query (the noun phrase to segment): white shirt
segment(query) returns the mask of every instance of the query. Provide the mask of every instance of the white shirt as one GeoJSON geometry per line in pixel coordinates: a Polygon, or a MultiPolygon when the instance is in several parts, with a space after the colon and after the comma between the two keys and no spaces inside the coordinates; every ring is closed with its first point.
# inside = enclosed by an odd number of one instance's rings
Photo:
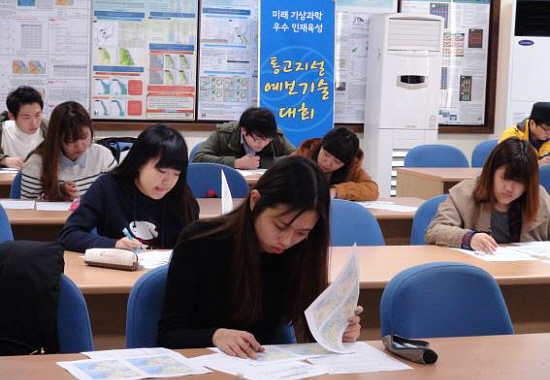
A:
{"type": "Polygon", "coordinates": [[[1,146],[5,155],[12,157],[21,157],[25,159],[29,153],[33,150],[42,142],[44,137],[40,128],[33,134],[27,134],[23,132],[18,128],[13,120],[7,120],[2,125],[2,137],[1,146]]]}

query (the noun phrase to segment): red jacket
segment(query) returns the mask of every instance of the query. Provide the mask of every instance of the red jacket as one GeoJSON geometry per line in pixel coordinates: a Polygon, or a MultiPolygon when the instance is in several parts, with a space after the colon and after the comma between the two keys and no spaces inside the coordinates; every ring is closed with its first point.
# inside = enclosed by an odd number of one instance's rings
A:
{"type": "MultiPolygon", "coordinates": [[[[345,182],[337,184],[333,184],[337,191],[337,198],[358,201],[378,200],[379,193],[377,184],[371,178],[366,171],[361,168],[364,153],[360,148],[352,161],[345,182]]],[[[320,148],[321,138],[312,138],[304,141],[291,155],[297,155],[312,158],[317,155],[320,148]]]]}

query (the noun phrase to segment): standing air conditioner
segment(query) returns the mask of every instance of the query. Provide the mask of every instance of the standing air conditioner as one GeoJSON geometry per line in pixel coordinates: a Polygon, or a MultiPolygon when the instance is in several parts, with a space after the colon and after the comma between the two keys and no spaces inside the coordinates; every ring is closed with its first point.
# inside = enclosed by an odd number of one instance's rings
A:
{"type": "Polygon", "coordinates": [[[391,184],[392,158],[395,150],[408,150],[417,145],[435,142],[437,138],[438,116],[441,94],[440,89],[441,79],[443,19],[439,16],[407,13],[403,14],[373,15],[370,22],[365,114],[364,138],[363,147],[365,151],[364,167],[379,185],[380,195],[384,197],[390,196],[391,184]]]}
{"type": "Polygon", "coordinates": [[[514,3],[513,16],[513,31],[511,36],[507,120],[507,127],[520,121],[529,116],[533,103],[540,101],[550,102],[550,0],[518,0],[514,3]]]}

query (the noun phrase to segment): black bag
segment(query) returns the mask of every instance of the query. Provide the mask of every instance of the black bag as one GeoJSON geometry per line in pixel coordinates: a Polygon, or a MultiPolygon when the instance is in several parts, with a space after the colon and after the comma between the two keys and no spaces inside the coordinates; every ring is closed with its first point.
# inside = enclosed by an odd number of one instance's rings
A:
{"type": "Polygon", "coordinates": [[[119,162],[120,160],[120,156],[122,152],[130,149],[136,139],[135,137],[107,137],[109,138],[104,138],[94,141],[98,144],[107,147],[112,153],[115,159],[119,162]]]}
{"type": "Polygon", "coordinates": [[[5,242],[0,245],[0,355],[22,355],[34,353],[59,353],[59,345],[57,337],[57,311],[60,283],[60,277],[64,267],[63,253],[64,249],[60,243],[46,243],[22,240],[5,242]]]}

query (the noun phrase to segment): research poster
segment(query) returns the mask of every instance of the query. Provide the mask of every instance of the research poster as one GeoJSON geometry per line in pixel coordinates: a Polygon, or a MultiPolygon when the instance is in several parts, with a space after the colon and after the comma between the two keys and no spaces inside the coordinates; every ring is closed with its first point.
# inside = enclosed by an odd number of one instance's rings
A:
{"type": "Polygon", "coordinates": [[[367,60],[370,16],[376,13],[397,13],[397,0],[337,0],[336,5],[335,36],[335,123],[363,123],[365,110],[367,60]]]}
{"type": "Polygon", "coordinates": [[[453,125],[485,125],[485,109],[487,74],[490,12],[490,2],[486,0],[437,1],[423,0],[402,0],[402,12],[424,13],[438,15],[444,17],[443,58],[441,85],[441,101],[439,115],[439,123],[453,125]]]}
{"type": "Polygon", "coordinates": [[[48,117],[54,107],[58,104],[68,100],[74,100],[87,107],[89,103],[89,58],[90,42],[89,38],[90,18],[90,2],[86,0],[54,0],[50,1],[26,0],[24,1],[3,1],[0,7],[0,23],[2,31],[0,42],[0,102],[4,110],[7,94],[21,85],[29,85],[40,91],[44,99],[44,116],[48,117]]]}
{"type": "Polygon", "coordinates": [[[92,45],[91,112],[95,119],[160,119],[191,120],[195,118],[197,42],[197,2],[193,0],[157,0],[127,1],[93,0],[92,45]]]}
{"type": "Polygon", "coordinates": [[[200,35],[199,39],[201,55],[200,59],[198,117],[199,120],[237,120],[245,109],[257,104],[258,30],[258,0],[203,0],[201,4],[200,35]]]}

